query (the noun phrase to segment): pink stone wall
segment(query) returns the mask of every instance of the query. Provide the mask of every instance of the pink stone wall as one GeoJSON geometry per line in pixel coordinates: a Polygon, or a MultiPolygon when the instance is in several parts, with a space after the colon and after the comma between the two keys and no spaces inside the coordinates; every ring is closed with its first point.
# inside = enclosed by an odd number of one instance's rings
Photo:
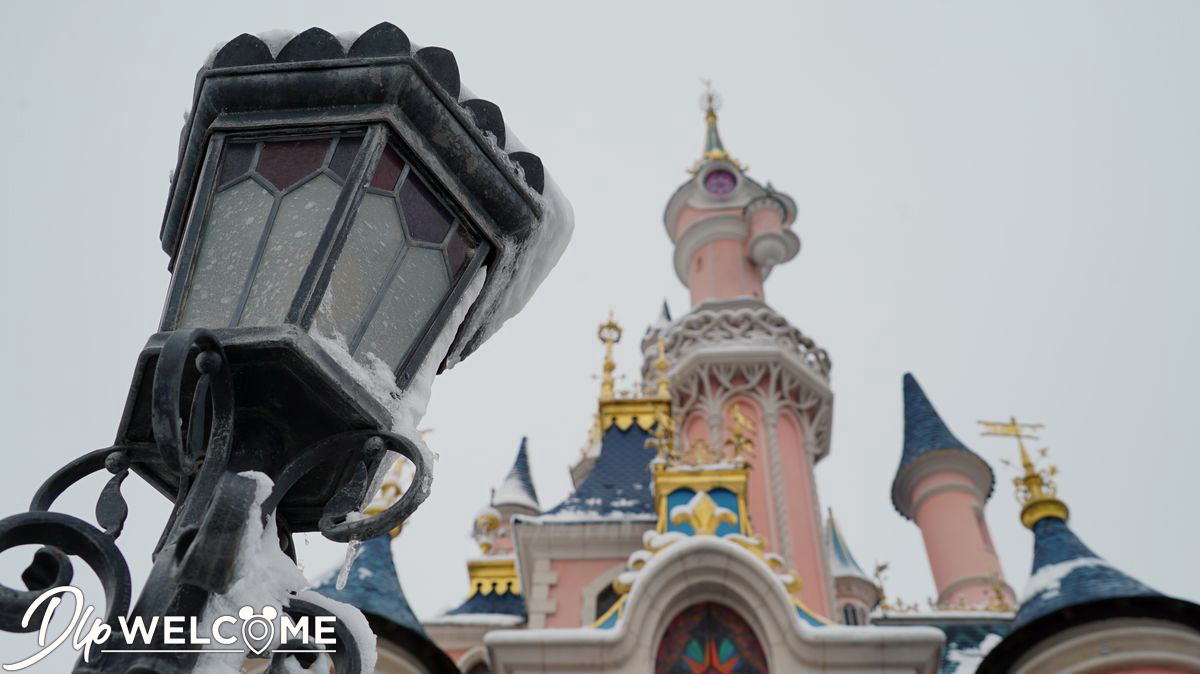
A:
{"type": "Polygon", "coordinates": [[[591,626],[594,621],[589,620],[581,625],[581,613],[583,601],[583,591],[600,576],[614,567],[625,564],[627,558],[603,558],[601,559],[557,559],[550,562],[551,570],[559,575],[557,581],[550,589],[548,597],[556,603],[556,610],[546,618],[546,628],[591,626]]]}
{"type": "MultiPolygon", "coordinates": [[[[788,513],[788,522],[792,537],[792,558],[803,584],[801,592],[802,599],[809,608],[824,616],[832,616],[833,601],[829,594],[828,572],[824,555],[821,514],[816,492],[812,461],[800,423],[788,409],[779,414],[776,436],[784,477],[784,500],[788,513]]],[[[759,463],[766,465],[761,457],[759,463]]]]}
{"type": "MultiPolygon", "coordinates": [[[[750,460],[751,466],[747,499],[753,530],[767,540],[767,549],[790,559],[802,583],[801,598],[809,608],[825,616],[832,616],[833,603],[829,595],[828,572],[825,564],[822,539],[822,525],[815,492],[812,462],[806,449],[804,435],[799,422],[787,410],[778,416],[776,436],[783,487],[777,500],[766,424],[760,407],[753,399],[738,396],[733,401],[754,424],[755,455],[750,460]]],[[[722,444],[733,435],[732,419],[724,419],[722,444]]]]}
{"type": "Polygon", "coordinates": [[[750,225],[750,230],[748,241],[751,241],[762,233],[773,232],[777,233],[782,231],[782,217],[779,212],[769,208],[761,208],[751,214],[750,225]]]}
{"type": "Polygon", "coordinates": [[[747,257],[744,242],[736,239],[719,239],[706,244],[696,251],[688,265],[688,283],[693,307],[706,300],[724,300],[748,297],[763,299],[763,294],[761,274],[757,266],[747,257]]]}
{"type": "MultiPolygon", "coordinates": [[[[989,579],[995,577],[1003,581],[1004,576],[982,513],[982,505],[973,482],[961,473],[947,470],[935,473],[920,480],[913,488],[913,501],[920,503],[913,517],[921,530],[934,579],[941,600],[951,606],[961,599],[969,605],[984,604],[994,598],[994,589],[990,580],[980,580],[964,583],[948,594],[943,594],[955,583],[968,579],[989,579]]],[[[1015,598],[1006,591],[1007,598],[1011,603],[1015,598]]]]}

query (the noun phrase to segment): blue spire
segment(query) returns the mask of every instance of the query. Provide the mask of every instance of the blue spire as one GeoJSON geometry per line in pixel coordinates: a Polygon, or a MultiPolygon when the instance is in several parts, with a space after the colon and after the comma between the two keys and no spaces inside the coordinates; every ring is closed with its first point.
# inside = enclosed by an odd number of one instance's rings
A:
{"type": "Polygon", "coordinates": [[[839,528],[830,509],[826,522],[825,537],[825,544],[831,556],[831,572],[835,578],[843,576],[857,576],[873,582],[870,576],[865,573],[854,558],[843,538],[839,528]]]}
{"type": "Polygon", "coordinates": [[[347,581],[342,590],[336,588],[336,572],[317,587],[315,591],[332,599],[355,606],[365,613],[390,622],[424,636],[424,630],[407,602],[397,574],[390,548],[391,539],[387,534],[363,541],[358,555],[351,565],[347,581]]]}
{"type": "Polygon", "coordinates": [[[493,506],[516,505],[532,508],[534,510],[540,510],[540,505],[532,479],[529,465],[527,445],[527,437],[522,437],[518,452],[513,465],[502,484],[493,493],[493,506]]]}
{"type": "Polygon", "coordinates": [[[920,386],[911,373],[905,373],[903,380],[904,418],[904,442],[901,462],[902,466],[923,453],[934,450],[945,449],[960,450],[970,452],[969,448],[953,435],[936,411],[920,386]]]}
{"type": "Polygon", "coordinates": [[[1025,595],[1013,624],[1014,629],[1058,610],[1106,599],[1152,596],[1162,595],[1112,567],[1079,540],[1063,520],[1057,517],[1045,517],[1033,526],[1035,541],[1032,574],[1025,595]]]}

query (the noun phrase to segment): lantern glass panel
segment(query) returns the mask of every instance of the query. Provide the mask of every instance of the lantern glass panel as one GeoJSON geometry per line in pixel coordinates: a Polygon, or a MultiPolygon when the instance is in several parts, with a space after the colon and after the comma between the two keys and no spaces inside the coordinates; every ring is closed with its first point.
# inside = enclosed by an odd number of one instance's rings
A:
{"type": "Polygon", "coordinates": [[[315,318],[316,327],[323,333],[340,338],[350,344],[361,332],[360,328],[403,250],[404,244],[403,228],[395,201],[390,195],[367,193],[363,197],[340,255],[335,265],[322,305],[315,318]]]}
{"type": "Polygon", "coordinates": [[[272,210],[274,197],[252,178],[247,178],[223,189],[214,196],[204,227],[205,235],[199,249],[192,274],[190,287],[181,309],[179,327],[226,326],[232,322],[239,305],[244,283],[249,273],[259,241],[272,210]]]}
{"type": "Polygon", "coordinates": [[[282,198],[259,262],[240,321],[241,326],[256,326],[282,323],[328,221],[341,189],[340,185],[325,174],[317,174],[282,198]]]}
{"type": "Polygon", "coordinates": [[[390,369],[396,369],[449,292],[450,283],[442,251],[428,248],[410,248],[405,254],[360,341],[355,352],[355,359],[369,365],[372,354],[387,364],[390,369]]]}

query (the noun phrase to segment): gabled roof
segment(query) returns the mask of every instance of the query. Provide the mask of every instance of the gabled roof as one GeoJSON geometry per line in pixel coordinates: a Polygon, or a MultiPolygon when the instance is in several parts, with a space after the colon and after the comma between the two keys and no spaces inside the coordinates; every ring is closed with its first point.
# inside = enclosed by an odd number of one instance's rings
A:
{"type": "Polygon", "coordinates": [[[531,475],[527,450],[527,438],[523,437],[520,444],[513,466],[500,486],[493,491],[492,500],[492,506],[497,507],[511,505],[521,506],[537,511],[541,509],[531,475]]]}
{"type": "Polygon", "coordinates": [[[1081,542],[1061,518],[1047,517],[1034,524],[1035,543],[1032,575],[1025,589],[1022,602],[1014,623],[1014,629],[1059,609],[1109,598],[1162,595],[1111,566],[1081,542]]]}
{"type": "Polygon", "coordinates": [[[865,573],[856,561],[845,542],[833,516],[830,510],[825,529],[824,543],[829,556],[831,565],[830,569],[831,575],[835,578],[851,576],[861,578],[873,583],[873,579],[865,573]]]}
{"type": "Polygon", "coordinates": [[[365,613],[387,621],[422,635],[424,630],[407,602],[398,577],[391,552],[389,535],[382,535],[362,542],[361,548],[349,571],[347,581],[341,591],[336,588],[337,572],[333,573],[316,588],[317,592],[337,601],[353,605],[365,613]]]}
{"type": "Polygon", "coordinates": [[[642,429],[637,423],[632,423],[627,430],[622,430],[615,424],[609,427],[602,436],[600,453],[591,472],[569,497],[543,516],[548,519],[579,517],[585,519],[590,517],[611,518],[623,515],[654,515],[656,511],[652,494],[649,464],[656,454],[655,449],[645,446],[652,433],[642,429]]]}

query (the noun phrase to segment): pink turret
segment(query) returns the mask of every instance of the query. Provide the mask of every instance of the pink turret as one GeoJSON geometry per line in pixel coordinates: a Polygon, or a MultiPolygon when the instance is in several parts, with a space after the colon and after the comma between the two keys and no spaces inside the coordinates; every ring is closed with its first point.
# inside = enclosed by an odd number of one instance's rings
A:
{"type": "Polygon", "coordinates": [[[753,441],[755,455],[750,461],[748,507],[754,531],[800,575],[802,602],[824,616],[833,616],[833,586],[824,555],[822,521],[813,473],[814,463],[828,454],[832,407],[827,354],[764,302],[763,282],[774,266],[794,258],[801,246],[791,227],[797,212],[793,199],[748,177],[743,166],[726,152],[717,131],[716,97],[710,91],[704,99],[707,131],[703,155],[693,169],[693,177],[676,190],[665,209],[664,224],[674,246],[674,266],[679,279],[691,290],[692,310],[675,320],[662,320],[650,329],[643,344],[647,377],[657,352],[657,339],[663,336],[671,365],[670,382],[681,439],[689,447],[726,452],[739,431],[753,441]]]}
{"type": "Polygon", "coordinates": [[[905,425],[904,444],[901,462],[892,486],[893,502],[898,511],[920,527],[938,594],[937,604],[945,608],[978,608],[992,606],[1015,606],[1015,595],[1005,580],[982,510],[994,486],[993,472],[985,461],[969,449],[950,432],[912,375],[906,373],[903,380],[905,425]]]}
{"type": "Polygon", "coordinates": [[[792,259],[800,249],[800,240],[790,229],[796,215],[796,206],[791,198],[774,190],[769,184],[765,187],[746,176],[742,165],[725,152],[717,130],[716,95],[710,92],[706,96],[706,138],[704,154],[693,170],[693,178],[681,186],[670,199],[664,217],[667,232],[675,246],[674,265],[679,279],[690,289],[693,307],[710,300],[730,300],[744,298],[763,300],[763,282],[774,266],[792,259]]]}

